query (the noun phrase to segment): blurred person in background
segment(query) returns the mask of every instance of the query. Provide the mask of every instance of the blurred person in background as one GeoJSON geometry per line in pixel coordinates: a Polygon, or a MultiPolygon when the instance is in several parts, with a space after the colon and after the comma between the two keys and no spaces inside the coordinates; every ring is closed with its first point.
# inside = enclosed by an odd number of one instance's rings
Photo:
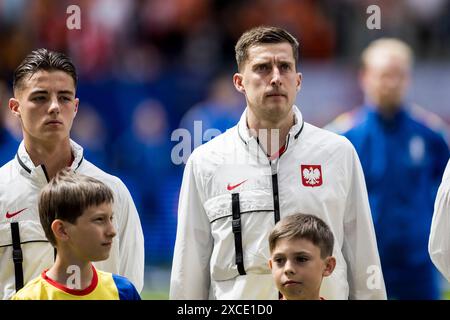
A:
{"type": "Polygon", "coordinates": [[[216,129],[221,133],[234,126],[239,119],[242,112],[242,106],[243,100],[229,80],[232,75],[226,74],[222,74],[213,80],[206,99],[193,106],[182,118],[180,124],[180,128],[185,128],[189,130],[192,135],[194,135],[194,129],[195,121],[201,121],[201,125],[204,132],[209,129],[216,129]]]}
{"type": "Polygon", "coordinates": [[[357,150],[364,171],[376,233],[388,298],[393,299],[439,299],[440,295],[436,273],[428,254],[427,245],[434,201],[439,183],[449,156],[449,149],[442,135],[442,129],[435,125],[439,123],[434,115],[404,100],[411,78],[413,56],[411,48],[405,42],[392,38],[383,38],[372,42],[362,53],[362,68],[360,74],[360,84],[365,96],[364,106],[341,115],[326,128],[341,133],[351,141],[357,150]]]}
{"type": "Polygon", "coordinates": [[[37,207],[37,200],[39,192],[59,170],[69,167],[75,171],[101,180],[113,190],[115,219],[114,223],[118,236],[113,242],[109,259],[95,264],[99,269],[127,276],[140,292],[143,286],[144,266],[144,245],[143,234],[138,213],[128,190],[121,180],[102,171],[84,158],[82,147],[70,139],[70,130],[78,110],[79,100],[76,96],[77,72],[71,60],[63,54],[43,49],[39,49],[30,53],[16,69],[13,80],[13,98],[9,99],[8,108],[20,120],[23,137],[15,157],[0,169],[0,299],[8,299],[27,282],[39,275],[42,270],[51,266],[56,253],[45,237],[39,218],[37,207]]]}
{"type": "Polygon", "coordinates": [[[138,104],[132,114],[132,121],[115,143],[114,149],[114,167],[124,174],[126,171],[132,180],[139,185],[139,189],[143,193],[154,191],[154,185],[161,184],[161,178],[167,176],[172,166],[170,157],[171,145],[169,136],[168,115],[163,105],[158,101],[154,99],[147,99],[138,104]]]}
{"type": "Polygon", "coordinates": [[[169,250],[161,252],[161,248],[168,248],[173,246],[174,237],[176,210],[173,205],[177,198],[181,173],[179,169],[172,164],[171,157],[171,144],[169,132],[168,114],[163,104],[156,99],[148,98],[139,103],[131,114],[131,120],[124,132],[115,142],[112,149],[113,155],[113,165],[118,175],[123,178],[134,197],[138,209],[141,214],[142,225],[146,231],[145,246],[149,262],[162,262],[170,259],[171,255],[169,250]]]}
{"type": "Polygon", "coordinates": [[[77,116],[77,121],[74,122],[72,128],[72,136],[79,144],[83,146],[83,150],[84,156],[90,160],[95,165],[102,168],[107,171],[109,171],[109,164],[111,161],[108,156],[107,148],[108,140],[107,132],[103,119],[97,111],[96,108],[89,104],[81,103],[78,109],[77,116]]]}

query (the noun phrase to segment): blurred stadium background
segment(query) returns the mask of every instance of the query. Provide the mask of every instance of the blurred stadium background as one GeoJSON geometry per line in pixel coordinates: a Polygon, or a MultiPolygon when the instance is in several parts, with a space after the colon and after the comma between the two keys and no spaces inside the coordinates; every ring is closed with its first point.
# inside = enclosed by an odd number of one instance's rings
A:
{"type": "Polygon", "coordinates": [[[202,129],[216,128],[223,132],[236,122],[244,108],[244,99],[233,89],[231,77],[236,70],[234,59],[234,43],[245,29],[262,24],[277,25],[288,29],[300,39],[300,69],[305,80],[297,101],[307,121],[318,126],[324,126],[337,115],[362,103],[362,95],[357,82],[357,72],[360,52],[370,41],[385,35],[402,38],[414,48],[416,59],[413,83],[408,98],[436,114],[450,124],[450,0],[398,0],[394,1],[338,0],[147,0],[58,0],[0,0],[0,166],[12,158],[21,139],[20,126],[6,106],[11,93],[12,72],[28,52],[39,47],[65,52],[73,58],[80,75],[78,93],[81,103],[73,129],[73,138],[85,148],[86,157],[101,168],[122,178],[130,189],[139,211],[145,235],[146,257],[146,278],[143,298],[166,300],[176,227],[178,192],[184,166],[171,163],[171,150],[177,142],[171,141],[171,133],[178,128],[193,129],[193,120],[202,120],[202,129]],[[74,4],[81,8],[81,30],[70,30],[66,27],[67,7],[74,4]],[[381,8],[381,30],[370,30],[366,27],[367,7],[374,4],[381,8]]]}

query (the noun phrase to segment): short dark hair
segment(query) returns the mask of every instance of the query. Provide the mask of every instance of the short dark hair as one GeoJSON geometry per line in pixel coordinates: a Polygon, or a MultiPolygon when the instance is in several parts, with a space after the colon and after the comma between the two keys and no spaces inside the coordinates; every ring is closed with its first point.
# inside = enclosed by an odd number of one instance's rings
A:
{"type": "Polygon", "coordinates": [[[290,44],[292,48],[296,66],[298,63],[298,55],[299,43],[297,39],[284,29],[276,27],[268,26],[258,26],[260,27],[253,28],[243,33],[237,42],[235,48],[235,52],[237,65],[239,70],[241,69],[248,58],[248,49],[253,46],[260,44],[264,44],[281,43],[286,42],[290,44]]]}
{"type": "Polygon", "coordinates": [[[111,189],[102,182],[94,178],[76,173],[68,168],[65,168],[58,172],[54,178],[43,188],[40,194],[38,204],[40,220],[46,236],[52,245],[56,246],[56,241],[51,226],[55,219],[59,219],[70,223],[75,224],[77,219],[90,207],[113,202],[113,193],[111,189]]]}
{"type": "Polygon", "coordinates": [[[334,237],[328,225],[321,219],[314,215],[302,214],[294,214],[281,219],[275,226],[269,236],[269,244],[270,252],[272,253],[276,246],[277,241],[283,238],[288,240],[299,239],[307,239],[320,248],[321,254],[321,258],[324,259],[327,257],[332,256],[334,243],[334,237]]]}
{"type": "Polygon", "coordinates": [[[74,82],[75,88],[77,84],[77,74],[75,66],[69,57],[62,53],[51,51],[44,48],[41,48],[30,52],[16,69],[13,76],[13,89],[15,90],[20,87],[23,79],[28,74],[30,78],[35,73],[41,70],[50,71],[62,71],[70,75],[74,82]]]}

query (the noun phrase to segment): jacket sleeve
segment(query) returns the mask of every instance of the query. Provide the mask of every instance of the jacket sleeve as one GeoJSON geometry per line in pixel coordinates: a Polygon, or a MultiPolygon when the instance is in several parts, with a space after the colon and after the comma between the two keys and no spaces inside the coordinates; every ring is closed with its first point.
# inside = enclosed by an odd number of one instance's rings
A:
{"type": "Polygon", "coordinates": [[[450,282],[450,161],[449,161],[439,188],[435,202],[430,234],[428,250],[429,250],[430,257],[436,267],[445,277],[450,282]]]}
{"type": "Polygon", "coordinates": [[[433,139],[431,149],[432,147],[432,152],[430,152],[433,156],[433,169],[431,178],[432,182],[431,195],[432,199],[435,199],[440,182],[441,184],[443,174],[445,170],[450,154],[448,145],[444,139],[441,135],[437,135],[435,139],[433,139]]]}
{"type": "Polygon", "coordinates": [[[195,150],[187,162],[184,172],[179,201],[177,233],[176,238],[172,268],[170,286],[170,299],[209,299],[210,277],[210,267],[209,267],[213,244],[211,232],[210,223],[208,219],[202,203],[201,187],[199,187],[199,176],[197,176],[193,159],[195,150]]]}
{"type": "Polygon", "coordinates": [[[387,299],[385,287],[377,245],[375,233],[370,209],[365,181],[361,165],[354,147],[349,143],[345,162],[349,179],[349,183],[344,216],[344,230],[343,253],[345,259],[347,263],[347,274],[349,285],[349,299],[358,300],[366,300],[387,299]]]}
{"type": "Polygon", "coordinates": [[[121,212],[119,224],[119,231],[120,239],[119,250],[120,260],[119,273],[133,283],[138,292],[142,291],[144,283],[144,258],[145,254],[144,249],[144,240],[142,228],[139,216],[133,200],[130,193],[125,185],[120,180],[120,190],[119,194],[120,198],[121,212]]]}

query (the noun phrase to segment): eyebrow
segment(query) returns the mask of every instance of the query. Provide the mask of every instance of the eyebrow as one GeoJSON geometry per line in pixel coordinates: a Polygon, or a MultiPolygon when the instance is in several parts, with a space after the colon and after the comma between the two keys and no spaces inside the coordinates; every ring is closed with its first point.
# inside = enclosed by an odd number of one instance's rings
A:
{"type": "Polygon", "coordinates": [[[114,215],[110,215],[107,213],[97,213],[93,215],[89,218],[92,219],[96,219],[101,218],[106,219],[110,219],[114,217],[114,215]]]}
{"type": "MultiPolygon", "coordinates": [[[[311,255],[311,253],[303,250],[304,251],[300,251],[292,252],[293,255],[299,255],[303,254],[306,255],[311,255]]],[[[288,255],[286,253],[274,252],[273,255],[275,257],[280,256],[284,256],[288,255]]]]}
{"type": "Polygon", "coordinates": [[[109,215],[113,216],[114,214],[114,212],[111,212],[111,215],[109,212],[103,211],[98,212],[94,213],[94,215],[109,215]]]}
{"type": "MultiPolygon", "coordinates": [[[[31,95],[42,94],[48,94],[48,91],[46,90],[35,90],[37,91],[33,91],[29,94],[31,95]]],[[[56,92],[59,94],[65,94],[74,95],[74,92],[70,90],[63,90],[56,92]]]]}
{"type": "Polygon", "coordinates": [[[253,64],[254,66],[263,65],[268,65],[270,64],[271,66],[271,62],[269,61],[260,61],[262,60],[258,61],[253,64]]]}
{"type": "Polygon", "coordinates": [[[46,90],[35,90],[37,91],[33,91],[29,94],[31,95],[42,94],[48,94],[48,91],[46,90]]]}
{"type": "Polygon", "coordinates": [[[287,60],[281,60],[280,59],[279,64],[284,64],[293,65],[296,64],[292,62],[287,60]]]}
{"type": "MultiPolygon", "coordinates": [[[[254,68],[259,66],[266,65],[272,65],[272,63],[271,61],[267,61],[259,60],[254,63],[252,67],[254,68]]],[[[277,63],[277,65],[281,65],[285,64],[291,66],[291,67],[295,65],[296,64],[288,60],[279,60],[277,63]]]]}

